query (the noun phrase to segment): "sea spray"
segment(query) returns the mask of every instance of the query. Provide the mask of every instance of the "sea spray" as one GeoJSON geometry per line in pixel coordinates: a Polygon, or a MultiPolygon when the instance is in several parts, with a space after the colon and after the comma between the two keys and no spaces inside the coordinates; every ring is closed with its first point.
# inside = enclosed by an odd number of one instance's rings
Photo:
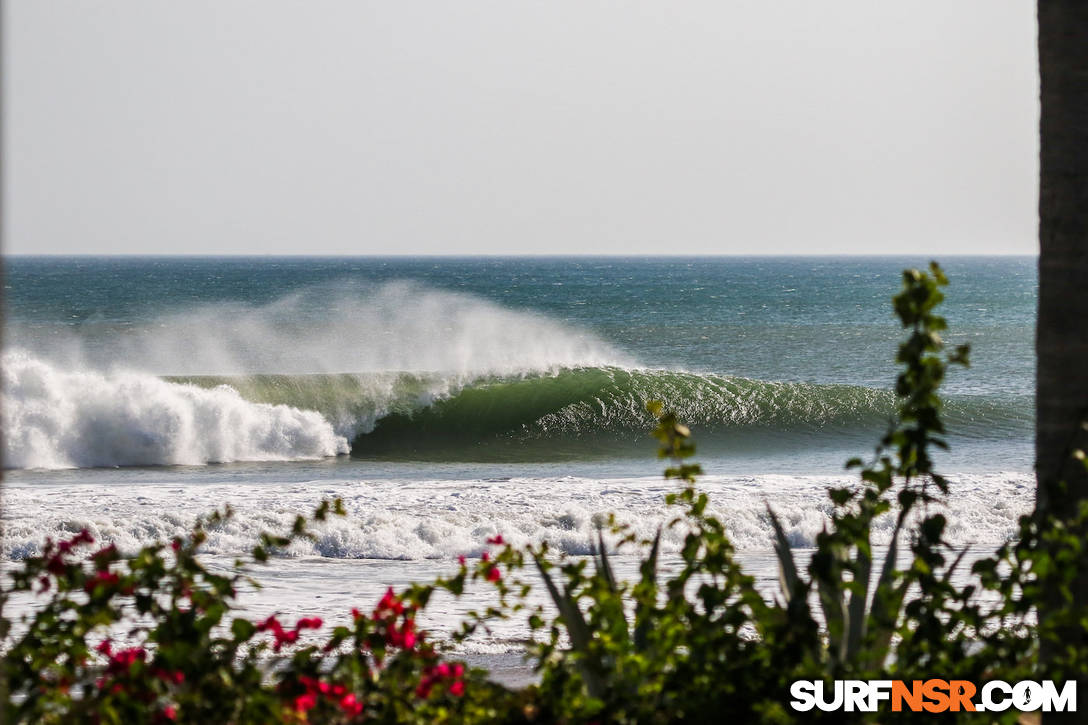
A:
{"type": "Polygon", "coordinates": [[[95,317],[43,337],[39,328],[7,324],[8,344],[75,368],[107,369],[119,365],[160,376],[349,373],[393,371],[440,373],[449,379],[548,371],[566,367],[632,364],[633,359],[586,330],[531,311],[510,309],[472,295],[430,288],[409,281],[362,287],[330,283],[291,292],[263,305],[237,301],[192,304],[123,326],[95,317]]]}

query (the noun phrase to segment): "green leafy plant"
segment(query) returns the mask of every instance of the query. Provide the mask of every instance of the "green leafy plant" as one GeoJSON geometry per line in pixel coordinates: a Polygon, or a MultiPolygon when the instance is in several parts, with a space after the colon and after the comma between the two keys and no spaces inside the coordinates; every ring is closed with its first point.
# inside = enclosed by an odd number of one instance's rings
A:
{"type": "Polygon", "coordinates": [[[468,574],[464,568],[453,578],[396,594],[390,589],[371,612],[352,611],[351,623],[330,628],[317,616],[282,622],[277,615],[258,621],[232,615],[239,587],[249,580],[249,567],[297,538],[311,536],[309,524],[344,512],[339,501],[324,501],[310,518],[298,517],[289,535],[263,535],[249,562],[239,561],[228,575],[213,573],[198,560],[208,530],[231,516],[229,509],[200,521],[188,537],[146,547],[126,559],[112,545],[93,550],[94,540],[85,529],[66,541],[48,542],[40,556],[27,558],[12,575],[8,593],[36,594],[36,609],[19,622],[4,621],[3,669],[10,698],[4,705],[5,722],[98,722],[105,723],[178,722],[266,723],[271,722],[419,722],[470,721],[497,717],[507,693],[461,663],[443,660],[426,633],[416,628],[416,617],[437,587],[459,588],[468,574]]]}

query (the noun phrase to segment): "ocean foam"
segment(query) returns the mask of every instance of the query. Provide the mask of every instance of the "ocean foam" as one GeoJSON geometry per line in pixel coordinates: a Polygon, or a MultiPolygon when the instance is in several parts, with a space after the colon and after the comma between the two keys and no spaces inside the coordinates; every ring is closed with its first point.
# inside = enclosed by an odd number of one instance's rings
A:
{"type": "Polygon", "coordinates": [[[294,460],[332,456],[349,452],[348,444],[319,413],[286,406],[248,402],[227,385],[211,389],[167,382],[146,373],[69,371],[19,351],[8,351],[3,354],[3,414],[4,466],[14,468],[58,468],[135,465],[167,465],[264,460],[294,460]]]}
{"type": "MultiPolygon", "coordinates": [[[[46,537],[61,537],[82,527],[130,552],[145,544],[185,533],[196,518],[229,501],[234,511],[233,518],[210,531],[206,550],[213,555],[234,556],[249,552],[262,531],[288,531],[296,515],[311,510],[324,497],[341,496],[350,515],[320,526],[315,541],[299,540],[280,555],[291,558],[307,558],[419,561],[479,555],[487,537],[499,533],[516,544],[547,541],[554,549],[575,555],[589,554],[595,543],[597,526],[611,513],[643,538],[649,538],[677,512],[664,504],[664,496],[676,486],[659,478],[604,479],[567,477],[559,478],[516,478],[499,481],[471,480],[404,480],[276,482],[214,484],[34,485],[9,486],[6,492],[4,557],[17,559],[39,550],[46,537]]],[[[842,476],[753,475],[703,477],[699,486],[710,495],[709,512],[720,518],[738,550],[767,551],[774,536],[764,503],[770,500],[793,547],[810,548],[830,518],[827,487],[856,484],[857,478],[842,476]]],[[[943,510],[949,521],[945,536],[953,545],[996,545],[1016,535],[1018,518],[1031,510],[1034,502],[1033,478],[1027,472],[950,475],[952,494],[943,510]]],[[[888,544],[894,525],[894,514],[886,514],[874,525],[873,545],[888,544]]],[[[677,552],[683,544],[683,529],[666,530],[661,543],[665,552],[677,552]]]]}

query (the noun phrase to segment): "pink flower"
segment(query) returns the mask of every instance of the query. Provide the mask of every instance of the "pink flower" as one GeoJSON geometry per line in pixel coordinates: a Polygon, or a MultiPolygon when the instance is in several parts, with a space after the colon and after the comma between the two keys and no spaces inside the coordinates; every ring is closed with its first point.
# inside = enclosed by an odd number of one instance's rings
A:
{"type": "Polygon", "coordinates": [[[383,613],[390,612],[396,615],[400,615],[404,610],[404,605],[395,594],[391,586],[386,591],[375,610],[375,618],[380,618],[383,613]]]}
{"type": "Polygon", "coordinates": [[[109,564],[109,560],[115,558],[117,554],[117,549],[115,544],[111,544],[91,554],[89,558],[95,561],[96,568],[102,570],[106,570],[109,564]]]}
{"type": "Polygon", "coordinates": [[[185,676],[183,672],[179,670],[172,671],[160,668],[157,668],[154,672],[155,677],[165,682],[171,682],[179,685],[184,682],[185,676]]]}
{"type": "Polygon", "coordinates": [[[424,667],[421,680],[415,691],[416,697],[427,698],[436,684],[447,683],[449,693],[454,696],[459,697],[464,694],[464,684],[462,678],[464,674],[464,666],[460,664],[451,664],[444,662],[424,667]]]}
{"type": "Polygon", "coordinates": [[[168,720],[172,721],[176,720],[177,714],[175,705],[167,705],[162,711],[162,717],[168,720]]]}
{"type": "Polygon", "coordinates": [[[279,652],[283,645],[295,643],[298,639],[300,631],[304,628],[319,628],[322,624],[322,620],[316,617],[300,620],[296,625],[295,629],[290,631],[286,630],[273,614],[257,624],[257,631],[271,631],[274,637],[273,652],[279,652]]]}
{"type": "Polygon", "coordinates": [[[356,716],[362,713],[363,709],[363,704],[358,700],[354,694],[349,693],[342,698],[339,703],[342,710],[347,714],[351,716],[356,716]]]}
{"type": "Polygon", "coordinates": [[[117,573],[105,571],[100,571],[95,573],[93,577],[89,578],[84,585],[84,590],[89,593],[93,592],[99,585],[106,586],[115,585],[119,583],[120,579],[117,573]]]}
{"type": "Polygon", "coordinates": [[[305,694],[297,696],[294,700],[294,706],[296,711],[301,712],[305,712],[315,707],[317,703],[317,698],[315,694],[309,692],[305,694]]]}
{"type": "Polygon", "coordinates": [[[466,562],[466,558],[465,555],[459,555],[458,557],[458,561],[459,565],[464,566],[465,566],[466,562]]]}
{"type": "Polygon", "coordinates": [[[278,621],[275,615],[272,615],[257,624],[257,631],[265,631],[270,629],[274,631],[282,631],[282,626],[278,621]]]}

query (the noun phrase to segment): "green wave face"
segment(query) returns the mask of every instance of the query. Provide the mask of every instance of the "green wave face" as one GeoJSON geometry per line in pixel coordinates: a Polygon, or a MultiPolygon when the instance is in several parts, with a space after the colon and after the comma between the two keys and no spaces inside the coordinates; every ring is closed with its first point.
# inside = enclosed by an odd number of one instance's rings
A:
{"type": "MultiPolygon", "coordinates": [[[[594,367],[512,377],[481,377],[469,380],[435,374],[386,373],[323,375],[260,375],[232,378],[202,377],[173,380],[208,387],[228,384],[249,400],[317,410],[352,440],[353,457],[396,460],[505,461],[561,460],[590,457],[644,456],[653,420],[645,410],[647,400],[662,400],[694,429],[701,452],[825,444],[829,440],[870,445],[895,410],[892,392],[857,386],[763,381],[721,375],[657,370],[594,367]]],[[[997,438],[1031,430],[1031,401],[1002,401],[979,397],[961,397],[949,401],[945,418],[951,433],[974,438],[997,438]]]]}

